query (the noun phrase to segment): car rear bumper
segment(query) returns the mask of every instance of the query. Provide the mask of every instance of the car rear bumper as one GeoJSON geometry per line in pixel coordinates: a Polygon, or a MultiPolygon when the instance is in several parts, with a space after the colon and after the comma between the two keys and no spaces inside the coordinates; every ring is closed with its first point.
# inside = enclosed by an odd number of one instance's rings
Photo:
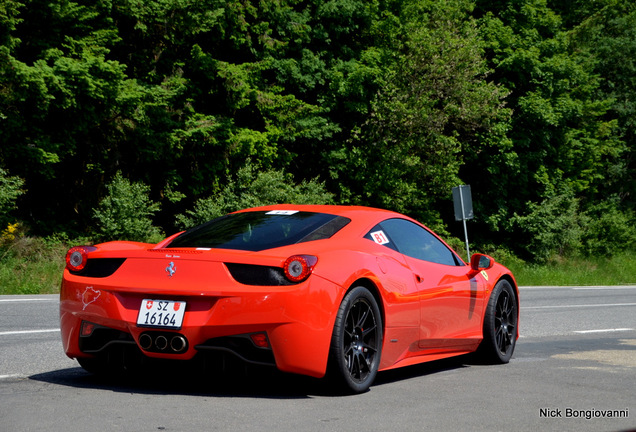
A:
{"type": "Polygon", "coordinates": [[[238,285],[224,290],[171,290],[160,294],[144,288],[136,289],[109,286],[105,277],[96,284],[96,280],[65,274],[61,287],[60,302],[61,333],[65,352],[70,358],[98,356],[112,345],[136,345],[145,356],[164,359],[189,360],[198,353],[214,350],[231,352],[249,362],[261,364],[273,364],[282,371],[319,377],[325,374],[335,316],[343,294],[341,287],[316,275],[297,285],[270,287],[238,285]],[[143,299],[172,300],[183,301],[187,304],[182,326],[179,330],[141,327],[136,324],[143,299]],[[270,347],[257,346],[251,337],[255,334],[265,334],[270,347]],[[95,324],[92,331],[80,336],[83,321],[95,324]]]}

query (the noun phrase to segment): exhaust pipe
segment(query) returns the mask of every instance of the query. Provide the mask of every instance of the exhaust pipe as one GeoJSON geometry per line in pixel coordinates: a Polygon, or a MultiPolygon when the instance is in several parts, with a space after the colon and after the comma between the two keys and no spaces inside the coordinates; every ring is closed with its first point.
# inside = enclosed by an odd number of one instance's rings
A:
{"type": "Polygon", "coordinates": [[[162,335],[160,335],[156,337],[155,342],[155,346],[158,350],[162,351],[166,349],[168,345],[168,341],[166,337],[162,335]]]}
{"type": "Polygon", "coordinates": [[[182,353],[186,351],[188,347],[187,339],[183,335],[177,334],[158,334],[151,332],[147,332],[139,335],[139,347],[145,351],[156,352],[165,352],[170,350],[175,353],[182,353]]]}
{"type": "Polygon", "coordinates": [[[179,335],[172,338],[170,344],[171,348],[174,352],[179,353],[185,350],[187,346],[187,342],[185,338],[183,336],[179,335]]]}
{"type": "Polygon", "coordinates": [[[151,348],[152,344],[152,339],[150,335],[146,333],[143,334],[139,336],[139,344],[141,348],[145,350],[149,350],[151,348]]]}

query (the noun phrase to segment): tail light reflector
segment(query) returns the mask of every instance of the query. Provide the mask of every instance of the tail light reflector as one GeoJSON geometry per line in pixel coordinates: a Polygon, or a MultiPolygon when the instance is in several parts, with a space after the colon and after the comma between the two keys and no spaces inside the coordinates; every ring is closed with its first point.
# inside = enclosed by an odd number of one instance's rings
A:
{"type": "Polygon", "coordinates": [[[250,335],[250,337],[255,345],[260,348],[270,348],[269,342],[266,334],[264,333],[255,333],[250,335]]]}
{"type": "Polygon", "coordinates": [[[295,283],[303,281],[312,273],[313,269],[317,262],[317,257],[309,255],[295,255],[288,258],[284,263],[283,268],[285,275],[290,281],[295,283]]]}
{"type": "Polygon", "coordinates": [[[97,249],[92,246],[79,246],[71,248],[67,253],[66,256],[66,267],[71,271],[79,272],[86,266],[88,253],[97,249]]]}
{"type": "Polygon", "coordinates": [[[86,321],[82,321],[80,336],[85,336],[83,337],[89,336],[91,335],[97,326],[96,324],[86,321]]]}

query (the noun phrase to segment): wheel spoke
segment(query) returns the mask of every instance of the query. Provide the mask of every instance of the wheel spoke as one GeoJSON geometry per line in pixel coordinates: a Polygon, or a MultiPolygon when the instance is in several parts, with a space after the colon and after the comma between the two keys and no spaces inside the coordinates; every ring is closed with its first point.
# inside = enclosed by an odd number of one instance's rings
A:
{"type": "Polygon", "coordinates": [[[503,352],[505,352],[505,350],[503,346],[503,339],[504,341],[503,333],[503,329],[499,326],[496,330],[495,337],[496,345],[499,350],[503,352]]]}
{"type": "Polygon", "coordinates": [[[363,310],[362,311],[362,307],[359,307],[359,313],[357,323],[356,322],[356,327],[364,328],[364,324],[370,311],[370,310],[367,305],[367,307],[363,310]]]}
{"type": "Polygon", "coordinates": [[[356,358],[355,354],[352,354],[350,358],[349,369],[350,374],[355,377],[356,373],[355,371],[356,369],[356,358]]]}
{"type": "Polygon", "coordinates": [[[373,339],[373,344],[365,343],[363,342],[361,345],[361,350],[365,355],[366,356],[373,359],[373,355],[378,352],[378,347],[376,347],[375,342],[373,339]]]}
{"type": "Polygon", "coordinates": [[[347,368],[351,376],[355,376],[356,358],[355,352],[353,350],[346,356],[346,360],[347,368]]]}
{"type": "Polygon", "coordinates": [[[514,311],[514,302],[511,301],[509,305],[507,311],[506,309],[506,314],[511,317],[514,311]]]}
{"type": "Polygon", "coordinates": [[[352,334],[355,328],[354,320],[351,314],[350,314],[348,315],[347,316],[345,326],[345,331],[350,334],[352,334]]]}
{"type": "Polygon", "coordinates": [[[366,373],[363,366],[367,364],[365,360],[359,353],[355,353],[354,356],[354,366],[352,369],[352,377],[356,379],[361,379],[363,378],[363,374],[366,373]]]}
{"type": "Polygon", "coordinates": [[[508,295],[504,292],[501,296],[500,298],[502,299],[501,304],[501,313],[503,314],[507,313],[508,309],[508,303],[509,299],[508,295]]]}
{"type": "Polygon", "coordinates": [[[356,369],[355,367],[356,373],[355,378],[360,379],[362,375],[363,371],[363,365],[361,361],[361,356],[358,354],[360,353],[356,353],[355,357],[355,361],[356,369]]]}
{"type": "Polygon", "coordinates": [[[362,333],[362,337],[366,340],[366,339],[371,333],[375,334],[375,331],[377,327],[374,322],[371,327],[365,328],[364,329],[362,333]]]}
{"type": "Polygon", "coordinates": [[[345,350],[344,354],[345,358],[349,358],[353,356],[353,351],[354,347],[350,345],[349,346],[345,346],[345,350]]]}
{"type": "Polygon", "coordinates": [[[365,369],[366,372],[370,371],[371,367],[371,363],[372,357],[368,355],[365,355],[361,356],[364,361],[365,369]]]}

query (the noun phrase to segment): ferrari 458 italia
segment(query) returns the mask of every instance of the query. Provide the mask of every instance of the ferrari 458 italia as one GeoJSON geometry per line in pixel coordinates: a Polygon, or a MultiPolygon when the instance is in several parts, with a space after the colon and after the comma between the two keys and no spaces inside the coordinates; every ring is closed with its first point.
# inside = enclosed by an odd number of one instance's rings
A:
{"type": "Polygon", "coordinates": [[[332,376],[347,392],[367,391],[379,371],[474,352],[491,363],[507,363],[511,358],[518,335],[519,306],[517,285],[511,272],[486,255],[475,254],[468,264],[434,233],[415,220],[394,212],[362,207],[302,205],[277,205],[237,211],[175,235],[156,244],[116,241],[90,246],[73,247],[67,254],[60,300],[61,331],[65,353],[87,370],[96,373],[128,368],[130,359],[151,358],[185,360],[220,351],[246,363],[276,366],[281,371],[317,377],[332,376]]]}

